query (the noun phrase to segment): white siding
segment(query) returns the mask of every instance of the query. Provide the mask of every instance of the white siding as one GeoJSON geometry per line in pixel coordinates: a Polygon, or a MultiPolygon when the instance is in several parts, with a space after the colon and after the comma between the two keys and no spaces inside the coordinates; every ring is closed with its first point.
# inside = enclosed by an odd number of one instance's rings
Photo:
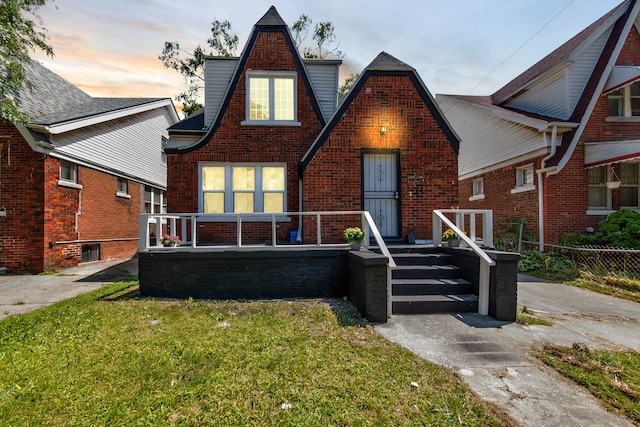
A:
{"type": "Polygon", "coordinates": [[[569,118],[579,99],[601,53],[610,32],[606,31],[582,51],[577,52],[568,65],[557,70],[553,73],[544,77],[528,86],[524,92],[515,98],[505,103],[506,106],[538,114],[565,120],[569,118]]]}
{"type": "Polygon", "coordinates": [[[204,123],[206,127],[211,125],[218,112],[228,88],[232,77],[238,63],[238,58],[221,58],[207,58],[205,62],[205,112],[204,123]]]}
{"type": "Polygon", "coordinates": [[[544,147],[542,134],[532,128],[522,125],[494,116],[488,111],[458,102],[452,102],[440,97],[438,101],[448,120],[461,139],[458,162],[459,166],[459,176],[477,173],[483,169],[524,156],[530,155],[544,147]]]}
{"type": "Polygon", "coordinates": [[[328,120],[334,113],[337,105],[338,75],[339,66],[335,64],[313,64],[307,62],[305,66],[313,87],[325,119],[328,120]]]}
{"type": "Polygon", "coordinates": [[[52,142],[55,146],[55,152],[67,154],[88,163],[119,172],[162,187],[166,187],[166,164],[162,162],[162,137],[167,135],[166,129],[174,123],[168,107],[163,107],[69,132],[54,136],[52,142]]]}

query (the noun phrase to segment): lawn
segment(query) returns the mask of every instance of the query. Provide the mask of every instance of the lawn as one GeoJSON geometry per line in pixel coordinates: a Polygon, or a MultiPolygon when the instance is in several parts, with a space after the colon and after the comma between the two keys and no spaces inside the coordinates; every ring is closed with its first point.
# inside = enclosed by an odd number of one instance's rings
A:
{"type": "Polygon", "coordinates": [[[279,425],[298,426],[387,425],[496,426],[514,423],[504,413],[480,401],[452,371],[429,363],[381,337],[357,315],[350,304],[340,300],[266,301],[241,302],[143,299],[138,296],[135,282],[119,282],[82,296],[28,314],[12,316],[0,322],[0,424],[11,426],[38,425],[279,425]]]}
{"type": "Polygon", "coordinates": [[[625,415],[636,423],[640,425],[640,354],[631,350],[619,351],[593,350],[581,344],[575,344],[570,348],[555,346],[548,344],[536,355],[543,361],[574,381],[587,389],[595,396],[611,411],[625,415]]]}

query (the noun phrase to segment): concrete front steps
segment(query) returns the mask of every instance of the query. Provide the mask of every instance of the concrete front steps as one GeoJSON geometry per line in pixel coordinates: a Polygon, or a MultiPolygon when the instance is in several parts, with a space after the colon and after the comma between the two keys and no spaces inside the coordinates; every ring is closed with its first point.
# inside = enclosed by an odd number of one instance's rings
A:
{"type": "Polygon", "coordinates": [[[392,314],[445,313],[459,313],[478,312],[478,297],[471,283],[463,278],[463,269],[452,264],[452,255],[430,246],[410,245],[392,245],[389,249],[397,265],[392,271],[392,314]]]}

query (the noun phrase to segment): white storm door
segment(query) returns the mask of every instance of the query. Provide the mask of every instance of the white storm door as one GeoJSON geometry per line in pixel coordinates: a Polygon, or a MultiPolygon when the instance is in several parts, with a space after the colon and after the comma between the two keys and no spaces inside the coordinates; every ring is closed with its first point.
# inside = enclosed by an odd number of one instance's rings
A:
{"type": "Polygon", "coordinates": [[[375,223],[383,237],[398,237],[399,221],[398,201],[399,197],[398,188],[398,158],[396,153],[365,153],[363,160],[363,180],[364,210],[369,211],[375,223]]]}

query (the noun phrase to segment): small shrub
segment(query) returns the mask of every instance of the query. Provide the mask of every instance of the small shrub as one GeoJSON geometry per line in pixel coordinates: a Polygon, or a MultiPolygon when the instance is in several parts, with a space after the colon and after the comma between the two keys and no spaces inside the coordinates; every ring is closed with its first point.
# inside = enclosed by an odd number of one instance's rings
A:
{"type": "Polygon", "coordinates": [[[597,239],[595,235],[589,235],[573,233],[566,233],[559,238],[559,244],[562,246],[574,247],[579,246],[593,246],[597,244],[597,239]]]}
{"type": "Polygon", "coordinates": [[[518,264],[518,272],[526,272],[538,270],[549,271],[569,270],[575,267],[575,262],[566,256],[553,253],[545,253],[537,251],[530,251],[521,253],[521,258],[518,264]]]}
{"type": "Polygon", "coordinates": [[[610,215],[604,220],[600,222],[600,230],[598,235],[606,245],[616,247],[623,248],[640,249],[640,213],[634,211],[622,209],[610,215]]]}

